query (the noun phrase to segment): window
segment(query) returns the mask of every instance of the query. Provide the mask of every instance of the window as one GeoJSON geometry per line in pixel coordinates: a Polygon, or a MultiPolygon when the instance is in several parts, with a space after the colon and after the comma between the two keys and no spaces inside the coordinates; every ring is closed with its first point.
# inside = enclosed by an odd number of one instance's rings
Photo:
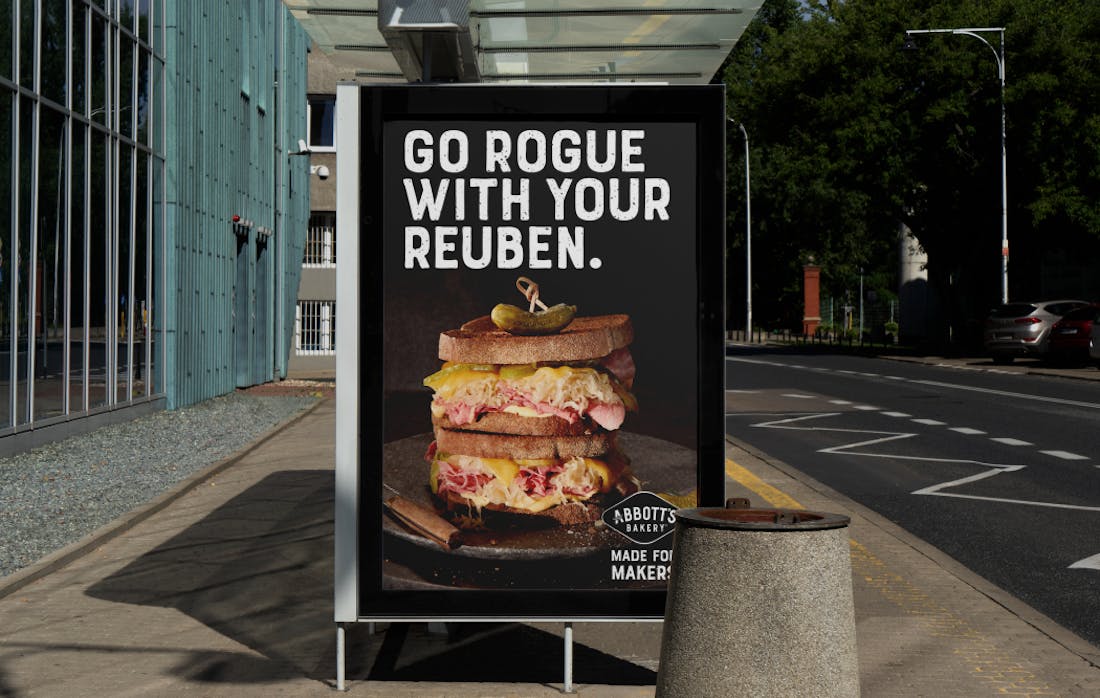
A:
{"type": "Polygon", "coordinates": [[[295,351],[297,356],[335,356],[335,301],[299,301],[296,308],[295,327],[295,351]]]}
{"type": "Polygon", "coordinates": [[[336,262],[335,213],[313,213],[311,217],[304,250],[303,266],[311,268],[334,268],[336,262]]]}
{"type": "Polygon", "coordinates": [[[335,95],[310,95],[308,104],[309,144],[312,149],[321,149],[334,150],[335,95]]]}

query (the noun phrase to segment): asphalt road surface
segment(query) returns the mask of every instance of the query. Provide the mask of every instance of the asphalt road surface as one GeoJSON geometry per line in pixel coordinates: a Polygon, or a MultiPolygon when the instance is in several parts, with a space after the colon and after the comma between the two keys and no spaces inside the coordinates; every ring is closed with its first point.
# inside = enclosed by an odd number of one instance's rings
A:
{"type": "Polygon", "coordinates": [[[729,434],[798,469],[890,519],[1100,647],[1100,383],[962,367],[952,368],[871,358],[799,352],[781,348],[731,347],[727,352],[726,430],[729,434]]]}

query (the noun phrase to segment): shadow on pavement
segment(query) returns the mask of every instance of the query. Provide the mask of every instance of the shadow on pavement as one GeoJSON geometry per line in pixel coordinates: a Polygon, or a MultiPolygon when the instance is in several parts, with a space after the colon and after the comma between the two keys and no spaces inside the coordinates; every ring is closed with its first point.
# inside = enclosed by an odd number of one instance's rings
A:
{"type": "MultiPolygon", "coordinates": [[[[335,634],[332,581],[334,479],[332,470],[298,470],[272,473],[174,537],[89,588],[88,595],[111,602],[174,608],[259,654],[225,651],[196,652],[172,668],[173,676],[200,683],[268,683],[301,675],[331,684],[335,675],[335,634]]],[[[519,623],[450,624],[445,634],[428,633],[426,624],[394,624],[375,635],[368,634],[366,623],[352,626],[347,633],[347,679],[354,680],[399,681],[561,683],[563,675],[563,645],[560,637],[519,623]]],[[[575,682],[651,686],[657,678],[654,671],[579,644],[574,647],[575,682]]]]}
{"type": "Polygon", "coordinates": [[[332,616],[332,547],[333,475],[331,469],[274,472],[174,537],[88,589],[89,596],[114,602],[174,608],[259,653],[262,657],[230,652],[205,652],[174,668],[175,675],[200,682],[262,683],[300,675],[323,679],[335,646],[332,616]]]}

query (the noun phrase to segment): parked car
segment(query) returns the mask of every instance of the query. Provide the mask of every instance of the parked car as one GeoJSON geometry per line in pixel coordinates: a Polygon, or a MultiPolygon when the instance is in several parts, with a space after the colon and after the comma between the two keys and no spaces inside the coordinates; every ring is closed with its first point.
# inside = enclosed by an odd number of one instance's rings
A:
{"type": "Polygon", "coordinates": [[[1068,362],[1083,363],[1089,359],[1090,339],[1094,324],[1100,321],[1100,303],[1094,303],[1071,310],[1052,326],[1049,343],[1049,354],[1052,359],[1068,362]]]}
{"type": "Polygon", "coordinates": [[[1044,356],[1048,350],[1052,327],[1062,316],[1075,309],[1090,304],[1081,300],[1057,300],[1025,303],[1017,302],[1005,304],[993,309],[986,321],[984,332],[984,347],[996,363],[1010,363],[1014,358],[1024,356],[1044,356]]]}

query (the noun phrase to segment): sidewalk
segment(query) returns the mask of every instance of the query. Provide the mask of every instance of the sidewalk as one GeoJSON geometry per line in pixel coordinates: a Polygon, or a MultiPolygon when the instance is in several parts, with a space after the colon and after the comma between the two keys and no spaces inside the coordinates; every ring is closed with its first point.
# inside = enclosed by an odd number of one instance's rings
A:
{"type": "MultiPolygon", "coordinates": [[[[0,579],[0,697],[47,696],[322,696],[331,694],[335,672],[335,627],[332,621],[332,540],[334,400],[326,399],[309,413],[132,528],[39,580],[6,595],[0,579]]],[[[728,444],[726,465],[728,496],[748,496],[756,506],[793,506],[851,515],[852,558],[861,676],[864,696],[1100,695],[1100,651],[874,514],[778,462],[737,443],[728,444]]],[[[364,623],[349,629],[347,648],[349,696],[559,696],[562,678],[561,624],[451,624],[449,633],[431,633],[424,624],[381,626],[373,637],[364,623]]],[[[582,696],[653,696],[661,629],[660,623],[576,623],[574,686],[582,696]]]]}

